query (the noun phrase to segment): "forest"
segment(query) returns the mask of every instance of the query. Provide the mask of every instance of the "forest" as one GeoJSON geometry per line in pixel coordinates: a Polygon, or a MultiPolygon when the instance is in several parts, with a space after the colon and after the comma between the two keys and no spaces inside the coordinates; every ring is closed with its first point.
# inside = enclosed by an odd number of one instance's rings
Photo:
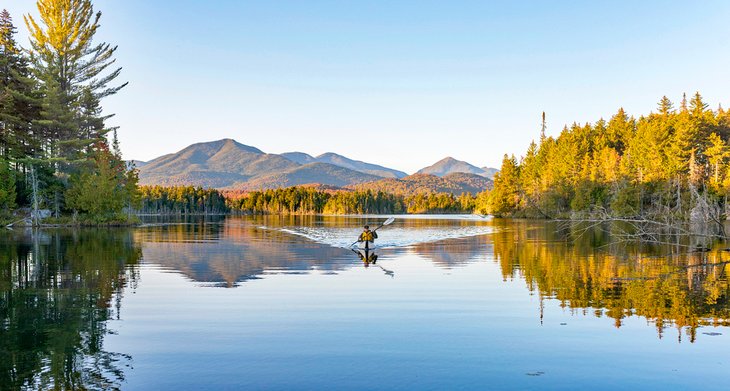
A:
{"type": "Polygon", "coordinates": [[[391,194],[376,190],[319,191],[302,187],[236,194],[190,188],[139,188],[136,170],[122,160],[116,127],[107,124],[113,115],[102,110],[101,101],[125,88],[128,83],[116,81],[122,72],[115,62],[116,45],[95,40],[101,16],[89,0],[37,0],[38,16],[22,15],[29,35],[29,47],[22,47],[16,40],[17,28],[11,15],[5,9],[0,14],[0,221],[7,223],[29,215],[33,224],[49,213],[59,222],[100,224],[131,222],[133,210],[143,213],[318,213],[338,214],[359,213],[476,213],[510,217],[549,218],[623,218],[632,217],[711,221],[724,220],[730,186],[730,113],[721,107],[712,110],[698,92],[676,104],[665,96],[660,99],[655,111],[637,118],[620,109],[607,120],[565,126],[558,136],[546,136],[545,113],[539,140],[532,142],[523,157],[505,155],[492,190],[474,195],[426,194],[391,194]]]}
{"type": "Polygon", "coordinates": [[[180,215],[195,214],[283,214],[287,215],[334,214],[390,214],[413,213],[472,213],[478,199],[467,192],[457,197],[446,193],[424,193],[412,195],[399,195],[378,191],[367,190],[359,191],[337,190],[323,190],[312,187],[303,186],[251,192],[225,191],[189,186],[141,186],[140,190],[141,198],[140,207],[134,211],[139,214],[180,215]]]}
{"type": "Polygon", "coordinates": [[[304,187],[294,187],[282,189],[250,192],[238,198],[230,198],[229,205],[232,210],[239,213],[258,214],[377,214],[428,213],[472,213],[474,206],[474,198],[469,194],[463,194],[458,197],[444,193],[435,193],[411,195],[399,195],[377,191],[341,191],[327,192],[304,187]]]}
{"type": "Polygon", "coordinates": [[[505,154],[500,172],[494,177],[494,188],[477,207],[480,212],[503,216],[543,218],[615,218],[636,217],[682,221],[697,219],[701,221],[720,220],[724,218],[730,184],[730,174],[728,141],[730,137],[730,113],[720,106],[715,110],[710,109],[698,92],[689,99],[683,95],[678,107],[666,96],[661,98],[655,112],[635,118],[621,109],[608,120],[600,119],[594,123],[574,124],[565,127],[557,137],[545,136],[545,114],[539,141],[530,144],[525,155],[519,159],[505,154]]]}
{"type": "Polygon", "coordinates": [[[38,17],[23,15],[30,39],[30,47],[21,47],[16,40],[17,29],[11,16],[5,9],[0,12],[0,187],[0,221],[11,221],[30,214],[33,224],[37,224],[43,211],[50,212],[57,221],[94,224],[115,222],[128,223],[131,216],[122,213],[123,209],[130,209],[139,202],[136,171],[122,160],[115,127],[106,125],[112,115],[103,111],[101,101],[122,89],[128,83],[115,83],[122,69],[115,64],[116,46],[94,39],[100,24],[101,13],[94,10],[90,0],[37,0],[38,17]]]}
{"type": "Polygon", "coordinates": [[[220,191],[213,189],[206,189],[201,187],[185,186],[170,187],[156,186],[140,186],[141,201],[138,208],[134,211],[139,214],[162,215],[212,214],[226,214],[230,210],[227,204],[226,197],[220,191]]]}

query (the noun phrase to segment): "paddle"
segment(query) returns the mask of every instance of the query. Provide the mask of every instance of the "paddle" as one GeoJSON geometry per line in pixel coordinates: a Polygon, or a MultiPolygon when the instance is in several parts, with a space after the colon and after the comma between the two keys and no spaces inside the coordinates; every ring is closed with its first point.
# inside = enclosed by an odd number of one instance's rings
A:
{"type": "MultiPolygon", "coordinates": [[[[374,229],[371,231],[373,232],[377,231],[380,228],[384,226],[386,226],[394,222],[395,218],[393,217],[387,218],[384,222],[374,229]]],[[[358,243],[358,241],[354,241],[349,247],[351,247],[358,243]]]]}

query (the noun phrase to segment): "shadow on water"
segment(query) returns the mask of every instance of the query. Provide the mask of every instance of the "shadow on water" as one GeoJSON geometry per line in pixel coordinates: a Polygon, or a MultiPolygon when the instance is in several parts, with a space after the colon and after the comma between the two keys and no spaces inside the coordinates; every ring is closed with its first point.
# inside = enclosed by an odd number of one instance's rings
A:
{"type": "Polygon", "coordinates": [[[105,351],[103,347],[104,338],[109,332],[106,321],[119,316],[121,308],[121,291],[126,284],[135,284],[137,277],[136,265],[141,255],[140,249],[135,247],[131,230],[95,230],[73,231],[54,230],[48,231],[4,232],[0,234],[0,389],[118,389],[124,379],[124,370],[132,360],[124,354],[105,351]]]}

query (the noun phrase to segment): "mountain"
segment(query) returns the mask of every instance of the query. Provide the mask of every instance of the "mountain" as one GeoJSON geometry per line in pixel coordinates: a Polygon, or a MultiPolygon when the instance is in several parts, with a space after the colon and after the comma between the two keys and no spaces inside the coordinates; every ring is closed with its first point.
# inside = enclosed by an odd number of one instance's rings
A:
{"type": "Polygon", "coordinates": [[[288,152],[280,154],[280,155],[294,162],[301,164],[307,164],[317,162],[317,159],[308,154],[300,152],[288,152]]]}
{"type": "Polygon", "coordinates": [[[480,168],[487,174],[485,176],[490,179],[493,179],[495,174],[500,171],[498,170],[500,169],[489,167],[484,167],[480,168]]]}
{"type": "Polygon", "coordinates": [[[218,188],[237,189],[264,189],[305,184],[320,184],[341,187],[346,185],[381,179],[382,177],[369,174],[327,163],[311,163],[303,165],[281,155],[265,153],[257,148],[241,144],[231,139],[225,139],[209,142],[197,143],[189,146],[176,153],[165,155],[148,162],[139,168],[140,185],[189,185],[218,188]]]}
{"type": "Polygon", "coordinates": [[[340,187],[378,180],[382,178],[377,176],[326,163],[311,163],[284,171],[260,176],[244,182],[235,183],[227,188],[231,190],[254,190],[271,189],[295,186],[300,185],[321,184],[340,187]]]}
{"type": "Polygon", "coordinates": [[[491,186],[493,182],[482,175],[487,174],[472,165],[451,158],[447,158],[410,176],[402,172],[374,164],[351,159],[335,153],[326,153],[315,157],[299,152],[290,152],[279,155],[265,153],[257,148],[239,143],[231,139],[213,141],[193,144],[175,153],[168,154],[146,162],[134,161],[139,170],[140,185],[188,185],[242,191],[269,189],[303,185],[316,185],[328,188],[368,189],[407,194],[422,192],[443,192],[457,194],[464,192],[475,194],[491,186]],[[434,175],[421,173],[430,170],[434,175]]]}
{"type": "Polygon", "coordinates": [[[404,172],[373,164],[357,160],[354,160],[338,154],[330,152],[314,157],[305,153],[299,152],[287,152],[280,155],[299,164],[305,164],[317,162],[322,163],[326,163],[377,176],[387,178],[401,178],[408,175],[404,172]]]}
{"type": "Polygon", "coordinates": [[[177,185],[181,184],[211,187],[225,187],[237,182],[245,181],[253,177],[281,171],[297,167],[297,163],[278,155],[265,153],[254,147],[241,144],[231,139],[225,139],[216,141],[193,144],[176,153],[165,155],[148,162],[139,169],[140,185],[177,185]]]}
{"type": "Polygon", "coordinates": [[[451,157],[447,157],[429,166],[418,171],[417,174],[430,174],[442,177],[450,173],[454,173],[458,172],[475,174],[487,177],[487,173],[482,169],[463,161],[457,160],[451,157]]]}
{"type": "Polygon", "coordinates": [[[441,177],[430,174],[415,174],[398,179],[392,178],[388,178],[366,183],[347,186],[348,189],[357,190],[364,190],[381,191],[391,193],[408,195],[419,193],[449,193],[457,195],[464,193],[469,193],[476,194],[492,187],[493,182],[489,179],[479,175],[466,173],[452,173],[441,177]]]}

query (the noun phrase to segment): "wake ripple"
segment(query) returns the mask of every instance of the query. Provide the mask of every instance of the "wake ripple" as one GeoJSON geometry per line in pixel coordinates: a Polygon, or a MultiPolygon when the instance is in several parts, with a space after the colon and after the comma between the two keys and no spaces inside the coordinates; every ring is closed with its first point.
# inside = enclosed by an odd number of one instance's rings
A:
{"type": "MultiPolygon", "coordinates": [[[[488,234],[494,231],[489,226],[455,226],[453,227],[411,227],[407,228],[395,227],[385,227],[378,231],[379,237],[376,242],[378,248],[387,248],[404,247],[422,243],[434,242],[449,239],[454,239],[488,234]]],[[[316,227],[303,227],[278,228],[283,232],[304,237],[310,240],[335,247],[349,247],[357,238],[361,231],[360,229],[346,228],[316,227]]]]}

